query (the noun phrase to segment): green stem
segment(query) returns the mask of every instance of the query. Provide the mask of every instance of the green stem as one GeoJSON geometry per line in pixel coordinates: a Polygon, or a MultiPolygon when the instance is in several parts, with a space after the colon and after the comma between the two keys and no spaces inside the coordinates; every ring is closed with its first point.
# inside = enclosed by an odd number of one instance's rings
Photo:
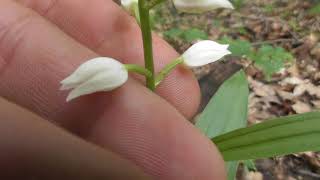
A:
{"type": "Polygon", "coordinates": [[[146,6],[147,4],[146,0],[139,0],[138,6],[139,4],[139,10],[140,18],[141,28],[143,39],[144,54],[145,64],[146,69],[148,69],[152,74],[152,76],[151,77],[147,77],[146,82],[147,87],[151,90],[154,91],[155,89],[155,79],[154,66],[153,57],[152,40],[152,36],[150,24],[150,16],[148,7],[146,6]]]}
{"type": "Polygon", "coordinates": [[[136,20],[139,25],[141,24],[140,21],[139,7],[138,4],[135,4],[133,8],[134,14],[136,20]]]}
{"type": "Polygon", "coordinates": [[[164,67],[161,71],[156,77],[156,82],[155,80],[156,87],[158,86],[165,77],[167,77],[168,74],[172,72],[171,71],[175,68],[176,68],[176,66],[183,63],[184,61],[182,57],[180,57],[176,59],[164,67]]]}
{"type": "Polygon", "coordinates": [[[142,75],[146,77],[152,77],[152,73],[148,70],[143,67],[140,66],[135,64],[126,64],[124,65],[126,69],[130,72],[134,72],[142,75]]]}

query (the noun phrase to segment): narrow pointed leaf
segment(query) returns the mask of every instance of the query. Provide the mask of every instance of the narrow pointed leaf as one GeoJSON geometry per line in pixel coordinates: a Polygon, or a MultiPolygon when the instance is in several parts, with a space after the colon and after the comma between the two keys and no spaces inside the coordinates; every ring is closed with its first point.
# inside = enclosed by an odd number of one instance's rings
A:
{"type": "Polygon", "coordinates": [[[235,180],[236,178],[238,168],[239,164],[239,162],[237,161],[233,161],[231,162],[226,162],[227,175],[227,179],[230,180],[235,180]]]}
{"type": "Polygon", "coordinates": [[[202,113],[196,124],[196,126],[202,130],[207,136],[211,138],[246,126],[247,122],[247,115],[248,107],[247,109],[248,100],[248,96],[249,92],[247,80],[244,72],[241,70],[223,83],[211,100],[205,109],[202,113]]]}
{"type": "Polygon", "coordinates": [[[253,160],[246,160],[242,162],[244,165],[248,170],[249,171],[257,171],[257,169],[253,160]]]}
{"type": "Polygon", "coordinates": [[[226,161],[230,161],[265,158],[294,153],[309,151],[320,151],[320,112],[309,113],[284,117],[271,120],[246,128],[241,129],[213,138],[213,143],[214,141],[222,153],[226,161]]]}
{"type": "MultiPolygon", "coordinates": [[[[221,134],[229,132],[233,130],[241,128],[246,126],[247,122],[247,112],[248,96],[249,92],[248,85],[245,73],[241,70],[230,78],[221,86],[217,92],[213,97],[201,115],[196,124],[196,126],[200,129],[210,138],[215,137],[221,134]]],[[[238,162],[229,162],[226,164],[228,172],[228,180],[234,180],[235,178],[238,165],[238,162]]]]}

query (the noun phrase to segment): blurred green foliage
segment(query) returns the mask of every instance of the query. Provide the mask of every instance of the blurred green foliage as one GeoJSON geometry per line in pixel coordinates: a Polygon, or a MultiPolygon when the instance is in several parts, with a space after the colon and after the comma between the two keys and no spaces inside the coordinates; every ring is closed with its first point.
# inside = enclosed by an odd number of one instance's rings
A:
{"type": "Polygon", "coordinates": [[[257,48],[253,47],[253,46],[249,41],[243,40],[234,40],[228,37],[224,37],[218,42],[230,45],[229,49],[232,53],[233,56],[244,57],[253,62],[256,67],[260,68],[263,72],[267,80],[271,79],[272,75],[278,72],[285,67],[286,64],[291,62],[294,58],[292,54],[281,47],[274,47],[270,45],[266,44],[262,44],[261,47],[257,48]]]}
{"type": "Polygon", "coordinates": [[[263,8],[263,10],[265,13],[272,14],[270,13],[274,12],[275,8],[275,5],[271,3],[270,4],[266,4],[263,8]]]}
{"type": "Polygon", "coordinates": [[[278,72],[282,69],[284,68],[286,63],[291,61],[294,59],[292,54],[288,52],[284,49],[281,47],[274,47],[270,45],[262,45],[258,50],[256,53],[251,54],[251,56],[249,56],[249,59],[254,62],[256,66],[262,69],[267,79],[270,79],[273,74],[278,72]]]}
{"type": "Polygon", "coordinates": [[[251,55],[253,51],[253,48],[250,42],[249,41],[241,40],[234,40],[228,37],[224,37],[218,42],[225,44],[230,44],[229,49],[232,53],[232,55],[240,57],[247,56],[251,55]]]}
{"type": "Polygon", "coordinates": [[[201,39],[201,40],[208,39],[208,37],[207,33],[201,30],[197,29],[191,29],[184,31],[184,32],[182,36],[182,38],[186,40],[188,42],[190,42],[201,39]]]}
{"type": "Polygon", "coordinates": [[[257,171],[257,166],[256,168],[255,164],[253,160],[246,160],[241,162],[243,163],[245,168],[247,168],[248,171],[257,171]]]}
{"type": "Polygon", "coordinates": [[[320,2],[318,3],[316,4],[318,5],[316,5],[310,9],[308,11],[309,14],[312,15],[319,15],[320,13],[320,2]]]}
{"type": "Polygon", "coordinates": [[[241,9],[239,8],[243,7],[244,3],[245,5],[245,0],[233,0],[231,1],[234,6],[236,9],[241,9]]]}
{"type": "Polygon", "coordinates": [[[177,28],[173,28],[163,33],[166,38],[170,39],[174,39],[179,38],[188,42],[192,42],[196,40],[201,40],[208,39],[208,37],[207,33],[199,29],[194,28],[185,30],[177,28]]]}

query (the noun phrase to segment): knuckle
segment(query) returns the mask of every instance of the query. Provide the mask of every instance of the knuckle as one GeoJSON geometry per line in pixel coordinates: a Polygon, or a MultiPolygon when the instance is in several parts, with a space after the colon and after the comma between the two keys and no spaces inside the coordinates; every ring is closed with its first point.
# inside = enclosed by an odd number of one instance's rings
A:
{"type": "Polygon", "coordinates": [[[16,0],[20,3],[26,7],[33,9],[37,12],[43,16],[45,16],[50,13],[50,12],[59,2],[59,0],[16,0]]]}
{"type": "Polygon", "coordinates": [[[13,21],[10,23],[5,24],[0,22],[0,59],[2,59],[0,65],[0,74],[10,63],[14,56],[14,55],[19,47],[24,41],[24,37],[30,26],[30,25],[34,20],[34,14],[30,12],[31,13],[28,12],[15,17],[13,21]]]}

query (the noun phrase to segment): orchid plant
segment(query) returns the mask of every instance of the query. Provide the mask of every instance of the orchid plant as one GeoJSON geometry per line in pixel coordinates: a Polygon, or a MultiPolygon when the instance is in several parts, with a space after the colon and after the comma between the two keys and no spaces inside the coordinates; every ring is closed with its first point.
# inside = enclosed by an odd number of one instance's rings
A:
{"type": "MultiPolygon", "coordinates": [[[[269,157],[286,154],[310,150],[320,150],[320,126],[318,126],[320,119],[320,113],[316,112],[293,116],[280,118],[246,128],[248,99],[249,90],[246,78],[242,70],[224,83],[217,92],[200,117],[196,124],[218,147],[226,161],[232,161],[227,164],[229,175],[229,179],[234,179],[237,166],[237,161],[269,157]]],[[[169,75],[172,70],[178,66],[184,66],[189,68],[207,65],[221,59],[225,56],[231,54],[227,44],[220,44],[211,40],[206,40],[198,42],[193,45],[179,57],[168,64],[158,73],[155,72],[153,59],[152,36],[149,17],[151,9],[166,0],[121,0],[121,4],[126,11],[135,17],[141,28],[143,40],[145,65],[144,67],[133,64],[123,64],[116,60],[108,57],[100,57],[89,60],[81,65],[68,77],[61,82],[62,85],[61,90],[71,90],[67,98],[67,102],[85,95],[100,92],[104,92],[111,91],[123,85],[128,80],[129,72],[137,73],[146,77],[146,85],[152,92],[169,75]]],[[[224,8],[233,9],[232,4],[227,0],[172,0],[178,11],[188,13],[202,13],[219,8],[224,8]]]]}
{"type": "MultiPolygon", "coordinates": [[[[141,26],[143,38],[145,61],[145,67],[141,67],[137,65],[129,64],[122,64],[118,61],[114,59],[105,57],[101,57],[90,60],[83,64],[72,74],[69,77],[62,81],[62,90],[66,90],[73,89],[66,100],[69,101],[77,97],[101,91],[110,91],[123,85],[128,78],[128,72],[133,72],[138,73],[146,77],[146,85],[150,90],[154,90],[169,73],[177,66],[181,64],[187,67],[193,67],[202,66],[216,61],[231,53],[228,49],[228,45],[223,45],[213,41],[207,40],[198,42],[189,48],[183,55],[176,59],[166,66],[157,74],[155,74],[154,69],[152,46],[152,39],[149,18],[150,9],[164,0],[154,0],[150,1],[142,0],[122,0],[121,3],[124,9],[126,10],[137,19],[141,26]]],[[[203,0],[199,1],[187,0],[174,0],[173,2],[178,10],[183,12],[198,13],[220,8],[233,8],[232,4],[226,0],[203,0]]]]}

